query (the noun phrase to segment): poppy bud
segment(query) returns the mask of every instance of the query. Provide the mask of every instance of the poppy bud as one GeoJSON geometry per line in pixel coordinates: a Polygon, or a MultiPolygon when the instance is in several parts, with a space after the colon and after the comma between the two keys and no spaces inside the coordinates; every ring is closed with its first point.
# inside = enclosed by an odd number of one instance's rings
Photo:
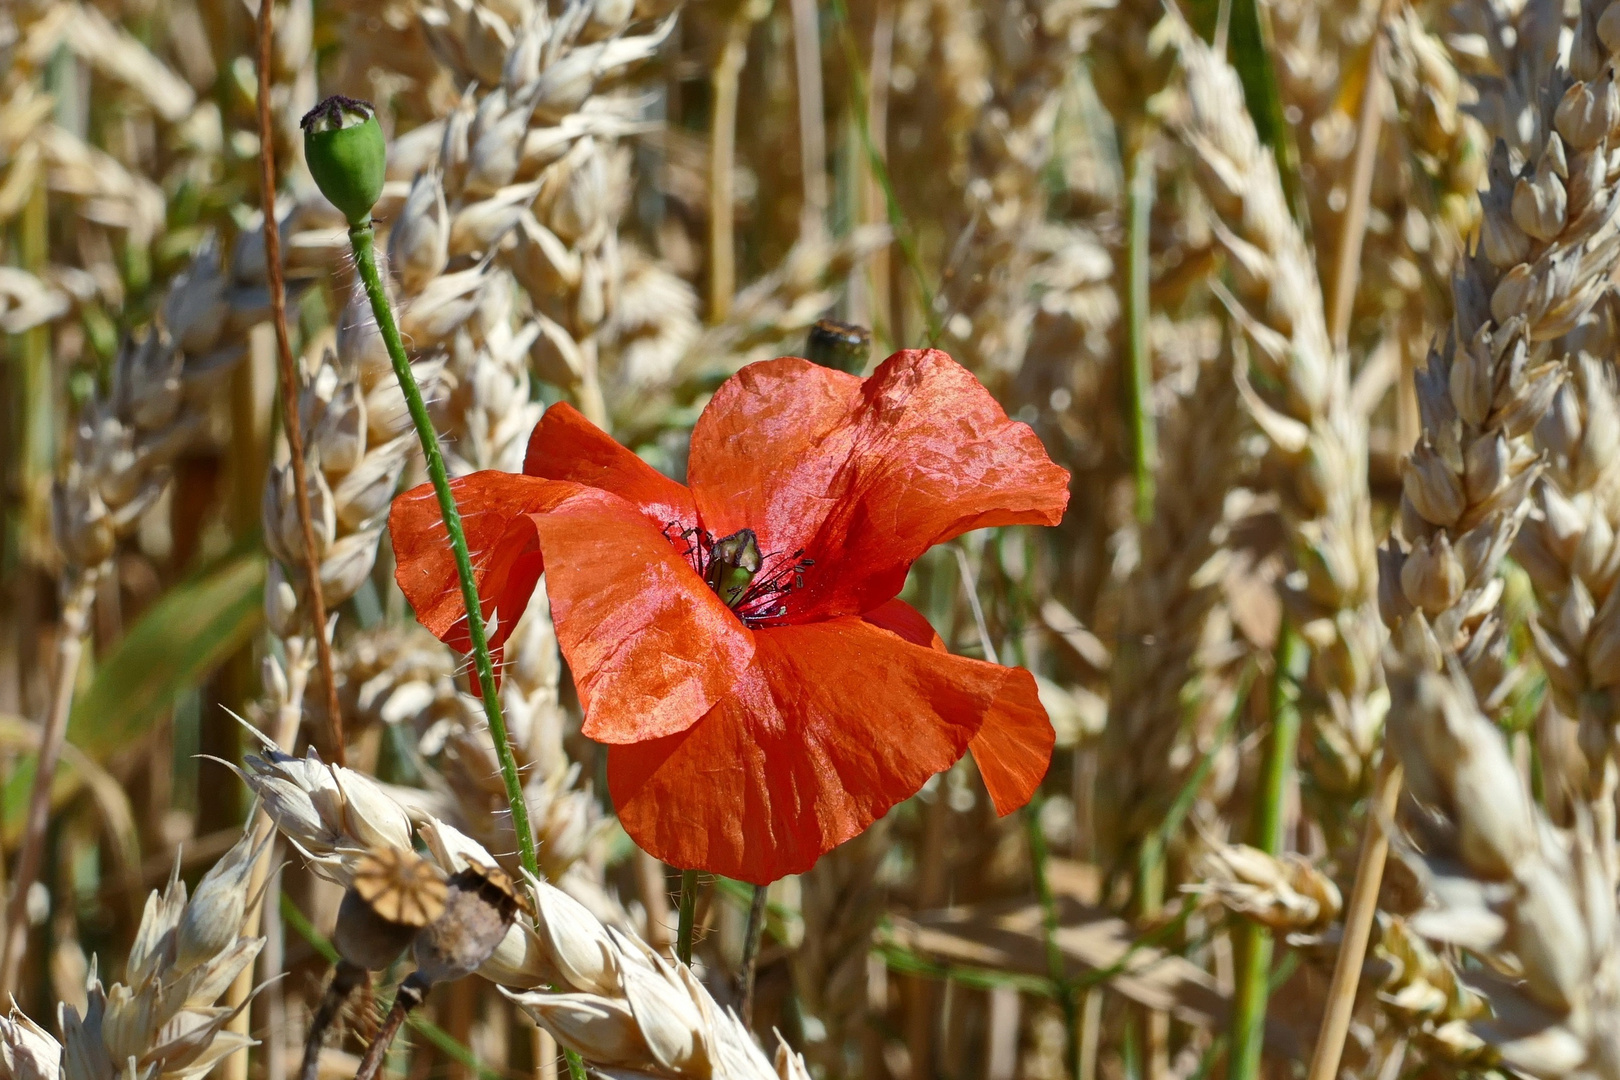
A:
{"type": "Polygon", "coordinates": [[[341,211],[352,227],[369,223],[371,210],[380,196],[385,179],[386,159],[386,141],[370,103],[333,94],[321,102],[301,118],[306,158],[310,172],[324,196],[341,211]]]}
{"type": "Polygon", "coordinates": [[[806,358],[821,366],[856,374],[862,373],[870,358],[871,332],[864,327],[831,319],[821,319],[812,325],[808,333],[806,347],[806,358]]]}

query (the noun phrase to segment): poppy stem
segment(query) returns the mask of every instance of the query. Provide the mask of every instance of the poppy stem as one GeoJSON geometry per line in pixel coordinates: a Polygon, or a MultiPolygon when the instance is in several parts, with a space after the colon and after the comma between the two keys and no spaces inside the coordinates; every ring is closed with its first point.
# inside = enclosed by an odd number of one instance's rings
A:
{"type": "Polygon", "coordinates": [[[697,887],[697,870],[682,870],[681,883],[678,904],[678,922],[676,948],[676,955],[680,962],[690,968],[692,957],[697,887]]]}
{"type": "Polygon", "coordinates": [[[340,960],[335,967],[334,974],[312,1018],[306,1041],[305,1052],[299,1075],[300,1080],[318,1080],[320,1052],[327,1032],[354,991],[369,979],[369,973],[359,966],[340,960]]]}
{"type": "Polygon", "coordinates": [[[535,845],[519,775],[500,706],[476,582],[460,514],[455,502],[435,430],[410,365],[375,262],[373,228],[369,222],[349,229],[356,266],[422,446],[427,469],[437,497],[457,567],[467,618],[469,635],[485,711],[511,811],[513,825],[523,867],[538,878],[539,874],[535,845]]]}
{"type": "Polygon", "coordinates": [[[389,1049],[399,1030],[413,1009],[420,1005],[425,997],[426,987],[415,982],[414,975],[400,985],[393,1004],[383,1024],[368,1047],[355,1074],[355,1080],[373,1080],[378,1074],[389,1049]]]}
{"type": "Polygon", "coordinates": [[[740,1015],[745,1028],[751,1028],[756,968],[765,922],[768,886],[755,885],[752,897],[745,936],[740,975],[741,989],[741,1002],[740,1015]]]}

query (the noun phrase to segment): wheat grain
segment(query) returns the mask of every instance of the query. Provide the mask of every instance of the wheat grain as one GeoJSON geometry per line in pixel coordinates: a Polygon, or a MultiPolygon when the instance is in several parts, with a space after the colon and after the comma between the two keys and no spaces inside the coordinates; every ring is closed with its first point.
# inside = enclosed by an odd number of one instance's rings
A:
{"type": "MultiPolygon", "coordinates": [[[[671,1076],[760,1077],[777,1075],[732,1014],[722,1012],[688,969],[661,958],[639,941],[603,925],[584,905],[545,881],[527,881],[536,915],[534,923],[519,919],[479,973],[502,986],[522,989],[510,995],[555,1036],[558,1042],[606,1069],[625,1068],[671,1076]],[[550,985],[555,991],[527,989],[550,985]]],[[[318,872],[347,885],[367,850],[411,850],[407,812],[372,780],[351,770],[324,765],[313,753],[300,761],[267,748],[265,757],[250,756],[239,775],[262,797],[265,811],[318,872]]],[[[453,876],[471,865],[494,866],[495,860],[482,845],[442,822],[425,816],[416,827],[441,870],[453,876]]]]}
{"type": "Polygon", "coordinates": [[[1227,254],[1233,282],[1232,313],[1251,343],[1253,367],[1264,379],[1251,380],[1241,366],[1238,373],[1246,407],[1268,438],[1272,475],[1277,477],[1291,565],[1280,589],[1289,617],[1311,650],[1309,683],[1320,703],[1305,710],[1316,736],[1311,768],[1326,791],[1354,794],[1364,786],[1381,719],[1378,650],[1382,634],[1374,604],[1375,572],[1364,421],[1351,401],[1348,358],[1334,351],[1328,337],[1313,258],[1289,212],[1273,155],[1260,142],[1242,106],[1242,92],[1235,72],[1203,43],[1182,32],[1180,49],[1187,79],[1187,112],[1177,122],[1183,138],[1196,154],[1199,182],[1218,220],[1216,235],[1227,254]]]}
{"type": "Polygon", "coordinates": [[[1584,5],[1568,63],[1559,60],[1546,72],[1536,39],[1544,12],[1537,4],[1526,8],[1513,75],[1498,84],[1506,102],[1529,92],[1523,79],[1539,76],[1534,97],[1547,102],[1548,125],[1537,124],[1515,148],[1499,140],[1492,156],[1480,242],[1454,283],[1454,328],[1435,344],[1417,387],[1423,437],[1407,464],[1398,535],[1381,550],[1381,603],[1407,654],[1437,664],[1442,655],[1461,656],[1485,709],[1499,708],[1512,686],[1497,604],[1501,589],[1495,571],[1531,508],[1527,497],[1541,470],[1532,445],[1531,430],[1552,403],[1569,362],[1561,339],[1579,326],[1601,295],[1617,257],[1616,204],[1608,190],[1606,147],[1620,121],[1612,64],[1597,35],[1604,3],[1584,5]]]}
{"type": "Polygon", "coordinates": [[[1500,732],[1484,715],[1461,671],[1440,674],[1390,658],[1390,677],[1396,703],[1391,713],[1390,742],[1405,764],[1410,791],[1433,813],[1412,817],[1411,828],[1423,854],[1409,857],[1423,872],[1432,907],[1413,917],[1413,929],[1426,937],[1465,948],[1486,960],[1494,973],[1471,981],[1491,1010],[1471,1027],[1501,1064],[1536,1077],[1564,1076],[1587,1069],[1603,1074],[1617,1001],[1613,890],[1588,822],[1581,821],[1571,835],[1559,835],[1538,810],[1513,765],[1500,732]]]}
{"type": "Polygon", "coordinates": [[[250,832],[211,869],[188,900],[186,886],[178,880],[178,868],[164,892],[151,894],[127,960],[125,981],[104,989],[93,970],[88,984],[89,1004],[83,1014],[70,1004],[61,1006],[64,1080],[99,1080],[124,1072],[170,1080],[193,1080],[253,1043],[248,1036],[225,1030],[238,1009],[216,1006],[216,1001],[259,953],[265,939],[241,935],[244,913],[257,897],[249,893],[252,869],[259,859],[259,842],[250,832]]]}

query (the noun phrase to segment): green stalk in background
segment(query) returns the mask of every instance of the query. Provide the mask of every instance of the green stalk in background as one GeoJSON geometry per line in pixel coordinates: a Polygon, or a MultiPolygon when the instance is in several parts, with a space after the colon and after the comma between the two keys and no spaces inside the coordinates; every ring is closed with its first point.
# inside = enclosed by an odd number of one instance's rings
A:
{"type": "MultiPolygon", "coordinates": [[[[1267,740],[1257,796],[1252,844],[1273,857],[1282,851],[1286,818],[1285,812],[1300,727],[1297,682],[1307,657],[1301,640],[1286,621],[1282,625],[1277,646],[1271,698],[1271,731],[1267,740]]],[[[1270,990],[1270,971],[1274,945],[1270,931],[1255,921],[1240,920],[1235,934],[1238,969],[1232,1020],[1229,1080],[1255,1080],[1259,1075],[1265,1020],[1270,990]]]]}
{"type": "Polygon", "coordinates": [[[1045,836],[1040,823],[1041,812],[1045,802],[1045,795],[1038,790],[1023,810],[1034,887],[1042,912],[1043,943],[1051,991],[1061,1004],[1066,1031],[1067,1058],[1075,1063],[1075,1075],[1079,1074],[1080,1049],[1079,996],[1067,978],[1065,962],[1056,938],[1059,922],[1055,897],[1047,874],[1048,856],[1045,836]]]}
{"type": "Polygon", "coordinates": [[[462,524],[435,431],[409,362],[376,265],[371,213],[385,180],[386,140],[369,103],[334,95],[317,104],[301,121],[308,167],[323,194],[346,216],[357,269],[421,443],[428,472],[440,506],[456,565],[466,612],[470,642],[485,711],[511,811],[523,867],[538,878],[539,874],[535,845],[517,767],[500,707],[476,582],[462,524]]]}
{"type": "Polygon", "coordinates": [[[1142,132],[1133,133],[1130,147],[1126,250],[1127,276],[1125,324],[1127,417],[1135,482],[1135,510],[1137,519],[1146,524],[1153,516],[1155,488],[1154,470],[1157,456],[1156,428],[1150,401],[1152,386],[1152,358],[1148,340],[1150,297],[1150,226],[1155,190],[1154,159],[1142,132]]]}

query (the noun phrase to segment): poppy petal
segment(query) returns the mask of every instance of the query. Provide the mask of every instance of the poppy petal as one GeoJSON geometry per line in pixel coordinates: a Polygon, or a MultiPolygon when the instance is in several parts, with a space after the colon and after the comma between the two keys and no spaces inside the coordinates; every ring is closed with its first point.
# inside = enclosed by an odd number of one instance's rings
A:
{"type": "Polygon", "coordinates": [[[918,646],[861,619],[848,618],[755,631],[755,657],[728,696],[687,731],[665,739],[609,748],[608,784],[624,827],[643,848],[669,864],[762,884],[810,868],[821,855],[854,836],[960,758],[1016,672],[918,646]]]}
{"type": "MultiPolygon", "coordinates": [[[[1041,703],[1033,674],[1021,669],[1007,669],[1012,672],[969,747],[998,815],[1004,815],[1025,805],[1048,771],[1056,733],[1041,703]]],[[[946,651],[943,641],[923,616],[907,603],[896,598],[862,616],[866,621],[892,631],[907,640],[942,652],[946,651]]]]}
{"type": "MultiPolygon", "coordinates": [[[[496,471],[482,471],[452,480],[450,487],[461,515],[486,625],[505,591],[512,569],[529,545],[521,535],[508,535],[512,525],[530,513],[543,512],[580,489],[572,485],[496,471]]],[[[460,652],[471,651],[458,573],[433,485],[425,483],[398,496],[390,508],[389,529],[396,559],[396,580],[423,626],[460,652]]],[[[491,646],[498,647],[516,620],[517,615],[487,627],[491,646]]]]}
{"type": "Polygon", "coordinates": [[[969,748],[997,813],[1003,816],[1026,805],[1048,772],[1055,743],[1055,730],[1040,700],[1034,676],[1028,670],[1013,668],[993,708],[985,717],[969,748]]]}
{"type": "Polygon", "coordinates": [[[659,526],[678,521],[684,529],[696,524],[696,511],[691,492],[683,485],[669,479],[566,403],[555,404],[548,408],[530,436],[523,471],[530,476],[575,483],[612,492],[641,509],[659,526]]]}
{"type": "MultiPolygon", "coordinates": [[[[624,742],[670,735],[691,725],[728,692],[753,655],[753,637],[675,550],[657,526],[635,506],[607,492],[574,484],[494,472],[479,472],[452,482],[466,529],[485,613],[513,611],[512,619],[496,621],[490,640],[497,647],[522,611],[543,569],[560,648],[568,661],[585,711],[584,734],[601,742],[624,742]]],[[[396,577],[422,623],[442,639],[465,652],[469,648],[458,578],[431,487],[426,484],[397,498],[389,520],[399,562],[396,577]]]]}
{"type": "Polygon", "coordinates": [[[654,523],[625,500],[604,491],[585,488],[549,512],[530,516],[548,565],[547,588],[559,642],[584,707],[583,735],[603,743],[625,743],[667,736],[688,728],[731,691],[755,652],[755,637],[707,586],[654,523]]]}
{"type": "Polygon", "coordinates": [[[1068,503],[1068,473],[1051,461],[1031,428],[1010,418],[970,373],[937,349],[896,352],[865,381],[791,357],[746,366],[719,389],[693,431],[688,480],[705,527],[718,536],[752,527],[767,553],[813,559],[802,588],[783,597],[783,621],[794,623],[870,610],[896,595],[912,562],[930,547],[978,527],[1018,524],[1056,525],[1068,503]]]}

